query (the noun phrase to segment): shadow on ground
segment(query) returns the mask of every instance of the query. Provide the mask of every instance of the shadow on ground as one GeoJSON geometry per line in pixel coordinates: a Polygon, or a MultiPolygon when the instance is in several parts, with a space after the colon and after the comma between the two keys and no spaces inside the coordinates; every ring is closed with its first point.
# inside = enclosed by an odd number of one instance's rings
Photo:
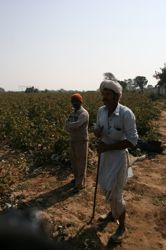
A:
{"type": "Polygon", "coordinates": [[[74,190],[73,192],[73,187],[72,183],[69,183],[65,185],[57,188],[46,193],[41,194],[30,200],[29,201],[20,203],[18,208],[24,209],[25,208],[30,207],[30,208],[34,207],[40,209],[40,210],[48,208],[53,205],[54,205],[59,202],[61,202],[69,198],[70,197],[75,195],[74,190]]]}
{"type": "Polygon", "coordinates": [[[58,235],[53,239],[57,242],[61,242],[60,243],[64,249],[73,250],[112,250],[116,249],[119,245],[114,243],[109,240],[108,241],[107,245],[103,245],[103,244],[100,239],[100,238],[97,233],[97,229],[92,226],[89,226],[87,229],[87,225],[84,225],[76,234],[76,235],[66,240],[60,240],[61,236],[59,235],[58,235]]]}

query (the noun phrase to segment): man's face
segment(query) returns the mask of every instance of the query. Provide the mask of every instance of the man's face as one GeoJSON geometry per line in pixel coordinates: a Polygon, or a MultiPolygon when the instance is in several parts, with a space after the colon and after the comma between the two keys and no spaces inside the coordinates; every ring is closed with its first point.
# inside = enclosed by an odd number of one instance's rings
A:
{"type": "Polygon", "coordinates": [[[108,89],[104,89],[101,94],[102,94],[102,100],[104,104],[105,105],[109,108],[113,106],[118,103],[119,98],[118,95],[116,95],[113,91],[108,89]]]}
{"type": "Polygon", "coordinates": [[[72,100],[71,103],[74,108],[75,110],[76,108],[76,110],[80,108],[81,104],[81,102],[77,100],[72,100]]]}

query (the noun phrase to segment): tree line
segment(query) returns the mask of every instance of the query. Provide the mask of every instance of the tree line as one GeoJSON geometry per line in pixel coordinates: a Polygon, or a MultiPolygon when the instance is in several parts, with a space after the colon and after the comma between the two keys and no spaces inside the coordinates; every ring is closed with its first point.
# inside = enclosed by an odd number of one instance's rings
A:
{"type": "MultiPolygon", "coordinates": [[[[137,76],[133,79],[129,78],[130,79],[120,80],[116,79],[114,75],[112,73],[108,72],[107,71],[104,75],[105,79],[112,79],[116,80],[120,83],[124,90],[134,90],[139,89],[142,93],[145,87],[154,87],[151,85],[147,85],[148,83],[148,81],[145,76],[137,76]]],[[[155,71],[155,74],[152,76],[158,81],[156,85],[158,87],[163,86],[165,83],[166,85],[166,64],[165,62],[163,68],[160,68],[161,72],[155,71]]],[[[38,93],[39,91],[39,89],[38,89],[33,86],[32,87],[28,87],[25,89],[25,93],[38,93]]],[[[0,87],[0,92],[5,92],[5,89],[0,87]]],[[[50,91],[46,89],[44,92],[48,92],[50,91]]]]}
{"type": "MultiPolygon", "coordinates": [[[[116,80],[120,83],[124,90],[131,90],[140,89],[141,92],[143,92],[144,88],[147,86],[151,87],[151,85],[147,85],[148,81],[145,76],[137,76],[133,79],[127,79],[122,81],[117,79],[112,73],[108,72],[104,73],[105,80],[116,80]]],[[[165,63],[163,68],[160,68],[161,72],[155,71],[155,74],[152,76],[158,80],[158,81],[156,85],[157,87],[164,86],[162,85],[166,84],[166,63],[165,63]]]]}

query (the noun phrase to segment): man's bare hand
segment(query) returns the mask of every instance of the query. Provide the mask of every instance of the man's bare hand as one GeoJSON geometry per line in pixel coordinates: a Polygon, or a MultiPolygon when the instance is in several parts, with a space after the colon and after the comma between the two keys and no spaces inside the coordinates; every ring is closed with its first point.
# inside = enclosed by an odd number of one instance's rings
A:
{"type": "Polygon", "coordinates": [[[105,142],[99,142],[97,146],[97,150],[98,154],[100,154],[109,150],[108,146],[110,145],[103,143],[105,142]]]}
{"type": "Polygon", "coordinates": [[[101,128],[96,128],[94,129],[94,133],[97,138],[100,138],[102,135],[103,127],[99,127],[101,128]]]}

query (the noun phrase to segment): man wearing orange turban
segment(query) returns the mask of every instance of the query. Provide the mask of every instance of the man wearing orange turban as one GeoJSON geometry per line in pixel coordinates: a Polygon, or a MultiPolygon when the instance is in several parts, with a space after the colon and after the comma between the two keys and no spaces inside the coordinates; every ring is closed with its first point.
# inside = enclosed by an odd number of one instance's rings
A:
{"type": "Polygon", "coordinates": [[[78,93],[76,93],[71,96],[71,101],[75,101],[73,100],[79,101],[82,105],[83,101],[83,100],[82,96],[78,93]]]}
{"type": "Polygon", "coordinates": [[[82,97],[79,93],[76,93],[71,96],[71,103],[73,107],[73,110],[66,121],[65,128],[70,134],[71,158],[71,162],[73,170],[74,178],[73,182],[74,184],[74,191],[78,193],[81,189],[85,188],[85,181],[87,165],[88,145],[88,132],[89,114],[87,110],[82,106],[83,102],[83,98],[82,97]]]}

